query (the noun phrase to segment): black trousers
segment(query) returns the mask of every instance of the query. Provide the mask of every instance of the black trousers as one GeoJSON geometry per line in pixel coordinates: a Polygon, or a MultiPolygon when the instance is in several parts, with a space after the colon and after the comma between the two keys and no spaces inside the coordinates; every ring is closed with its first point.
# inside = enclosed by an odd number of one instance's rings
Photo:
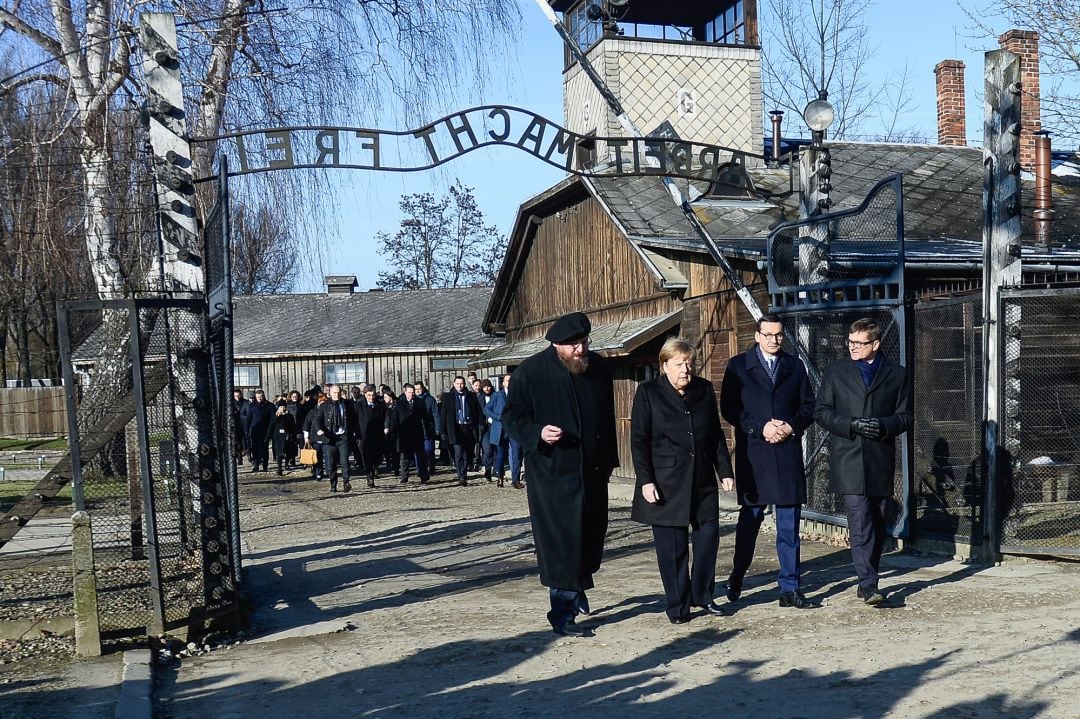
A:
{"type": "Polygon", "coordinates": [[[326,442],[323,446],[324,476],[332,482],[336,482],[335,469],[340,467],[342,479],[348,483],[350,477],[348,456],[349,458],[350,444],[347,438],[341,437],[335,442],[326,442]]]}
{"type": "Polygon", "coordinates": [[[410,473],[410,465],[415,466],[417,470],[421,483],[428,483],[430,476],[426,453],[421,446],[420,448],[415,448],[411,451],[401,451],[400,456],[399,474],[402,480],[408,480],[410,473]]]}
{"type": "Polygon", "coordinates": [[[471,426],[465,425],[459,425],[457,429],[457,437],[458,443],[452,445],[454,464],[457,476],[460,481],[466,480],[468,472],[474,460],[474,452],[476,444],[476,438],[471,426]]]}
{"type": "Polygon", "coordinates": [[[681,618],[689,616],[692,605],[704,606],[712,602],[715,583],[715,571],[719,542],[719,524],[717,519],[703,523],[691,533],[685,527],[653,526],[653,535],[658,567],[666,598],[666,613],[669,618],[681,618]],[[693,568],[689,569],[689,551],[691,543],[693,548],[693,568]]]}
{"type": "Polygon", "coordinates": [[[887,497],[869,497],[861,495],[843,495],[844,503],[847,516],[853,562],[859,581],[859,586],[865,589],[878,589],[880,559],[885,539],[885,521],[887,502],[887,497]]]}

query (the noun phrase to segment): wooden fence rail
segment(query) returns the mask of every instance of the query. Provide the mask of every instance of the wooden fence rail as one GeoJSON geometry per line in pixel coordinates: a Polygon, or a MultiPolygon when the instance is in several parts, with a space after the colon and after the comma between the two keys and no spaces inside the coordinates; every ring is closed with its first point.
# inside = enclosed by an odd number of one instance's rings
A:
{"type": "Polygon", "coordinates": [[[67,424],[64,387],[29,387],[25,388],[0,388],[0,438],[27,438],[63,436],[67,434],[67,424]]]}

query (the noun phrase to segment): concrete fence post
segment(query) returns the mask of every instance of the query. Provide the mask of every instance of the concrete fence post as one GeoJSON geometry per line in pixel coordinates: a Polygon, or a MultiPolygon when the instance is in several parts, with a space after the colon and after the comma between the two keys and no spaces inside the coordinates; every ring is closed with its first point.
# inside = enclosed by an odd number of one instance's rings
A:
{"type": "Polygon", "coordinates": [[[101,643],[93,552],[91,521],[88,512],[79,511],[72,515],[72,548],[76,654],[81,657],[101,656],[101,643]]]}

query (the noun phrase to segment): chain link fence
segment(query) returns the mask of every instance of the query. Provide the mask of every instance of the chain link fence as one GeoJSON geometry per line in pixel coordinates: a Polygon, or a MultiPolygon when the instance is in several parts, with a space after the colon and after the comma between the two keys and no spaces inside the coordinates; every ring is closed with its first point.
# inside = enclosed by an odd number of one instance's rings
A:
{"type": "MultiPolygon", "coordinates": [[[[820,387],[822,374],[829,365],[848,356],[846,343],[850,326],[854,321],[864,318],[873,319],[882,329],[882,352],[894,362],[908,364],[903,356],[905,345],[903,336],[902,307],[885,307],[816,312],[800,312],[784,315],[785,335],[785,351],[796,355],[795,339],[804,350],[804,357],[815,395],[820,387]]],[[[830,491],[829,484],[829,433],[814,422],[806,431],[803,438],[807,483],[806,515],[833,521],[845,516],[842,498],[830,491]]],[[[905,506],[906,490],[904,480],[903,461],[904,451],[897,453],[894,497],[899,507],[905,506]]]]}
{"type": "Polygon", "coordinates": [[[913,433],[913,502],[914,526],[918,536],[976,546],[981,542],[983,514],[983,447],[982,424],[985,387],[981,295],[920,302],[914,310],[913,386],[915,417],[913,433]]]}
{"type": "Polygon", "coordinates": [[[1080,440],[1075,431],[1080,424],[1080,337],[1075,330],[1080,324],[1080,288],[1015,291],[1003,293],[1001,317],[1007,325],[1002,353],[1004,364],[1000,441],[1003,451],[1004,480],[1001,500],[1002,550],[1029,553],[1080,554],[1080,440]]]}
{"type": "Polygon", "coordinates": [[[222,466],[232,458],[227,446],[219,448],[210,389],[210,353],[206,348],[206,312],[201,300],[153,299],[109,302],[67,302],[61,327],[97,325],[87,336],[61,337],[63,360],[82,380],[81,400],[68,407],[72,415],[72,469],[76,507],[91,514],[100,626],[103,638],[163,631],[199,623],[235,609],[238,599],[230,555],[232,518],[226,506],[222,466]]]}

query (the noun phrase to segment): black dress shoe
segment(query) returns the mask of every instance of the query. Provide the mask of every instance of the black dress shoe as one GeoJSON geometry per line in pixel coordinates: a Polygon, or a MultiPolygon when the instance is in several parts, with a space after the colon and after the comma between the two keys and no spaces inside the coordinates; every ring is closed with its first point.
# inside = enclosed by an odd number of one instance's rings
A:
{"type": "Polygon", "coordinates": [[[344,492],[351,492],[352,488],[351,484],[348,480],[343,483],[343,488],[344,492]]]}
{"type": "Polygon", "coordinates": [[[559,626],[553,627],[553,631],[561,636],[576,637],[586,637],[591,636],[591,631],[578,625],[575,622],[571,621],[559,626]]]}
{"type": "Polygon", "coordinates": [[[863,600],[865,604],[872,606],[880,605],[885,599],[884,595],[876,588],[864,588],[860,586],[857,589],[857,595],[859,599],[863,600]]]}
{"type": "Polygon", "coordinates": [[[374,479],[368,479],[367,482],[367,486],[370,488],[375,488],[376,485],[374,479]]]}
{"type": "Polygon", "coordinates": [[[792,592],[782,592],[779,597],[779,607],[791,607],[799,609],[806,609],[816,606],[799,591],[792,592]]]}
{"type": "Polygon", "coordinates": [[[726,592],[726,597],[729,602],[736,602],[740,598],[742,589],[742,583],[735,581],[729,577],[726,592]]]}
{"type": "Polygon", "coordinates": [[[336,482],[332,482],[330,485],[330,490],[333,494],[334,493],[338,492],[338,486],[336,482]]]}
{"type": "Polygon", "coordinates": [[[402,477],[399,483],[402,484],[407,484],[408,482],[408,478],[404,477],[402,477]]]}
{"type": "Polygon", "coordinates": [[[682,616],[678,617],[669,617],[669,622],[676,625],[685,624],[689,622],[691,618],[688,616],[682,616]]]}
{"type": "Polygon", "coordinates": [[[697,605],[708,614],[714,616],[724,616],[728,613],[721,607],[714,602],[710,602],[705,605],[697,605]]]}

